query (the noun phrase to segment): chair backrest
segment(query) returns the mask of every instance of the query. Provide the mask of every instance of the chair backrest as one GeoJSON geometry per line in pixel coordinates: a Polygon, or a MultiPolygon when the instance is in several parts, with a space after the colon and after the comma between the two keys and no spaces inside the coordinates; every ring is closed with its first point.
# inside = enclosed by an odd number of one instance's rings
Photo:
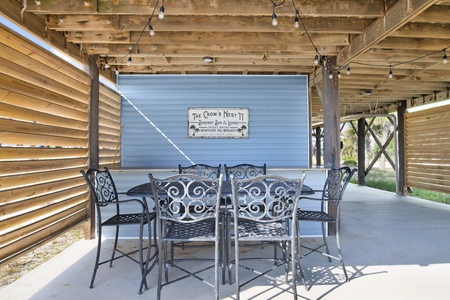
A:
{"type": "Polygon", "coordinates": [[[114,201],[118,200],[118,195],[116,187],[113,179],[107,167],[105,167],[104,170],[94,169],[90,169],[85,173],[82,169],[80,172],[83,176],[88,184],[95,198],[95,203],[99,206],[105,206],[109,204],[114,201]]]}
{"type": "Polygon", "coordinates": [[[179,168],[179,174],[185,174],[196,175],[207,178],[219,178],[221,169],[221,165],[220,163],[217,167],[204,164],[196,164],[189,166],[183,167],[180,163],[179,168]]]}
{"type": "Polygon", "coordinates": [[[176,175],[160,179],[155,177],[150,172],[149,177],[152,188],[152,192],[155,203],[158,219],[165,220],[189,223],[218,217],[218,213],[220,205],[222,182],[222,175],[219,175],[219,178],[207,178],[196,175],[186,174],[176,175]]]}
{"type": "Polygon", "coordinates": [[[237,179],[247,179],[258,176],[262,175],[266,175],[266,164],[262,165],[263,166],[258,166],[251,164],[240,164],[233,166],[228,166],[224,163],[225,174],[226,176],[226,180],[230,180],[230,175],[232,175],[237,179]]]}
{"type": "Polygon", "coordinates": [[[233,212],[235,216],[240,219],[250,219],[255,221],[266,222],[282,221],[292,218],[295,214],[300,196],[305,175],[300,179],[291,179],[276,175],[262,175],[247,179],[237,179],[231,174],[231,178],[233,201],[233,212]]]}
{"type": "Polygon", "coordinates": [[[356,169],[351,169],[348,167],[343,167],[339,168],[331,167],[328,174],[324,187],[322,195],[322,199],[326,199],[329,201],[340,201],[342,198],[345,190],[349,182],[353,175],[356,171],[356,169]]]}

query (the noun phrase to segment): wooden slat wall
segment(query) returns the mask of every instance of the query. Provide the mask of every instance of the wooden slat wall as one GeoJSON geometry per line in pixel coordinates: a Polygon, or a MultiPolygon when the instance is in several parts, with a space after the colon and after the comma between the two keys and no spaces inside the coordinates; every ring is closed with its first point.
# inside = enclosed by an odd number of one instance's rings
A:
{"type": "MultiPolygon", "coordinates": [[[[91,80],[88,75],[65,61],[15,34],[0,24],[0,126],[0,266],[5,263],[39,246],[77,224],[85,220],[88,216],[87,208],[88,194],[86,184],[78,170],[88,168],[88,132],[90,89],[91,80]]],[[[102,165],[113,167],[120,166],[120,96],[105,86],[101,86],[100,97],[101,104],[100,115],[100,158],[102,165]]]]}
{"type": "Polygon", "coordinates": [[[407,114],[405,116],[405,181],[407,186],[445,193],[450,193],[450,105],[435,108],[407,114]]]}
{"type": "Polygon", "coordinates": [[[117,169],[121,167],[121,142],[120,138],[121,134],[121,98],[119,94],[105,86],[101,85],[100,88],[100,104],[99,145],[99,157],[100,161],[99,164],[101,168],[106,167],[113,169],[117,169]]]}

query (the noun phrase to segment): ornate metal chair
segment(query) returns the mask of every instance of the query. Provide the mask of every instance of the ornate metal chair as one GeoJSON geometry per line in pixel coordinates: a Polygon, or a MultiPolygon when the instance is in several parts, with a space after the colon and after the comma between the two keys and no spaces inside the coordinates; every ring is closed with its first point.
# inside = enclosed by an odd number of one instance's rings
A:
{"type": "Polygon", "coordinates": [[[219,265],[222,261],[222,254],[220,241],[223,234],[220,224],[221,217],[220,206],[222,183],[222,175],[217,178],[205,178],[200,176],[187,174],[176,175],[158,180],[149,174],[154,199],[157,212],[158,233],[159,238],[158,249],[159,256],[157,299],[161,299],[161,287],[190,276],[206,281],[205,279],[201,279],[199,273],[212,267],[210,266],[196,272],[192,272],[178,266],[177,262],[181,260],[200,258],[181,258],[173,259],[172,254],[170,261],[167,254],[168,248],[166,243],[179,242],[214,242],[214,266],[215,272],[214,283],[215,299],[219,299],[219,265]],[[168,270],[172,266],[186,272],[186,276],[169,281],[168,270]],[[162,282],[163,270],[165,274],[166,283],[162,282]]]}
{"type": "Polygon", "coordinates": [[[258,166],[251,164],[240,164],[233,166],[228,166],[224,164],[225,173],[226,177],[226,180],[230,180],[230,175],[232,175],[237,179],[246,179],[254,177],[261,175],[266,175],[266,164],[262,165],[263,166],[258,166]]]}
{"type": "Polygon", "coordinates": [[[339,261],[343,269],[346,280],[348,282],[348,277],[343,258],[340,245],[339,233],[340,229],[340,207],[342,198],[345,190],[356,169],[351,170],[349,167],[336,168],[332,167],[329,172],[323,188],[321,198],[307,197],[301,197],[301,201],[306,200],[320,201],[320,209],[316,210],[302,210],[301,208],[297,210],[297,217],[299,221],[320,222],[322,230],[323,244],[315,248],[311,248],[304,245],[301,246],[311,251],[304,255],[304,257],[314,252],[317,252],[328,257],[329,260],[334,259],[339,261]],[[327,241],[327,234],[326,225],[329,223],[336,223],[336,239],[338,256],[330,255],[330,253],[327,241]],[[324,247],[326,252],[320,250],[324,247]]]}
{"type": "MultiPolygon", "coordinates": [[[[296,212],[305,176],[300,179],[291,179],[274,175],[263,175],[248,179],[237,180],[232,174],[232,210],[234,233],[235,248],[236,297],[238,300],[241,287],[251,281],[264,275],[278,267],[284,265],[286,272],[285,276],[287,282],[289,268],[291,268],[294,299],[297,299],[297,268],[302,274],[298,258],[297,248],[300,243],[297,234],[298,227],[294,225],[298,222],[296,212]],[[264,272],[258,272],[256,276],[241,285],[239,276],[240,262],[240,243],[255,242],[270,242],[275,243],[282,249],[283,257],[279,260],[272,258],[263,259],[275,260],[276,264],[264,272]]],[[[262,259],[254,257],[244,259],[262,259]]]]}
{"type": "MultiPolygon", "coordinates": [[[[178,167],[179,169],[179,174],[187,174],[200,176],[206,178],[219,178],[221,171],[221,163],[217,166],[212,166],[204,164],[196,164],[183,167],[180,163],[178,167]]],[[[184,242],[178,243],[172,242],[171,247],[176,247],[176,246],[180,247],[184,250],[186,247],[190,247],[184,242]]],[[[171,254],[173,255],[174,253],[173,249],[172,248],[171,254]]],[[[173,261],[173,256],[172,258],[173,261]]]]}
{"type": "Polygon", "coordinates": [[[98,267],[108,262],[111,268],[114,260],[124,257],[127,257],[139,264],[141,275],[141,279],[139,293],[141,294],[143,288],[148,289],[146,276],[154,266],[156,262],[156,251],[151,255],[151,249],[157,246],[152,244],[151,231],[151,225],[152,221],[156,221],[156,213],[150,212],[145,201],[138,199],[133,199],[119,200],[119,196],[113,179],[108,169],[105,166],[104,170],[90,169],[85,173],[82,169],[80,172],[85,179],[91,191],[95,203],[97,218],[98,244],[93,274],[91,279],[90,288],[93,288],[93,286],[98,267]],[[126,253],[118,248],[119,228],[123,225],[139,225],[139,241],[138,250],[133,251],[126,253]],[[114,226],[116,229],[113,249],[111,258],[100,262],[102,230],[104,226],[114,226]],[[101,211],[108,207],[113,207],[113,215],[105,219],[101,211]],[[127,211],[132,202],[136,207],[135,212],[129,213],[124,213],[123,205],[127,205],[127,211]],[[148,245],[144,248],[143,235],[145,226],[147,226],[148,234],[148,245]],[[139,252],[139,256],[138,261],[130,255],[137,252],[139,252]],[[145,259],[144,257],[144,249],[147,249],[145,259]]]}
{"type": "Polygon", "coordinates": [[[217,167],[204,164],[196,164],[189,166],[183,167],[180,163],[179,168],[179,174],[188,174],[201,176],[207,178],[219,178],[221,170],[221,165],[220,163],[217,167]]]}

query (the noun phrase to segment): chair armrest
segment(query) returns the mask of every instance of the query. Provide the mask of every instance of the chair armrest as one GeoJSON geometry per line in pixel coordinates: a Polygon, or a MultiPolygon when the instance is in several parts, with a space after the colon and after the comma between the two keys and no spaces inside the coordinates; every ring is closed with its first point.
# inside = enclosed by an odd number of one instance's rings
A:
{"type": "Polygon", "coordinates": [[[326,201],[327,199],[318,198],[310,197],[299,197],[299,200],[307,200],[322,201],[326,201]]]}
{"type": "Polygon", "coordinates": [[[119,203],[119,205],[123,203],[129,203],[134,202],[138,203],[141,207],[143,212],[149,212],[148,206],[146,202],[140,199],[134,198],[133,199],[117,200],[112,202],[115,203],[119,203]]]}

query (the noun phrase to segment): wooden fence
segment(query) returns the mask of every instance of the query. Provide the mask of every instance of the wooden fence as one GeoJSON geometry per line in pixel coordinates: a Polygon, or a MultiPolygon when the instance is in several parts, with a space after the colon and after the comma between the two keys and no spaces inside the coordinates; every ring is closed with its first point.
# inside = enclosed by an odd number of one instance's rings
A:
{"type": "Polygon", "coordinates": [[[430,109],[406,114],[405,117],[405,180],[407,186],[445,193],[450,193],[450,105],[430,109]]]}
{"type": "MultiPolygon", "coordinates": [[[[91,80],[87,74],[55,55],[1,26],[0,31],[0,128],[0,265],[44,243],[88,218],[88,193],[85,182],[78,170],[88,168],[89,109],[91,80]]],[[[103,85],[100,89],[100,164],[112,167],[120,167],[120,95],[103,85]]]]}

